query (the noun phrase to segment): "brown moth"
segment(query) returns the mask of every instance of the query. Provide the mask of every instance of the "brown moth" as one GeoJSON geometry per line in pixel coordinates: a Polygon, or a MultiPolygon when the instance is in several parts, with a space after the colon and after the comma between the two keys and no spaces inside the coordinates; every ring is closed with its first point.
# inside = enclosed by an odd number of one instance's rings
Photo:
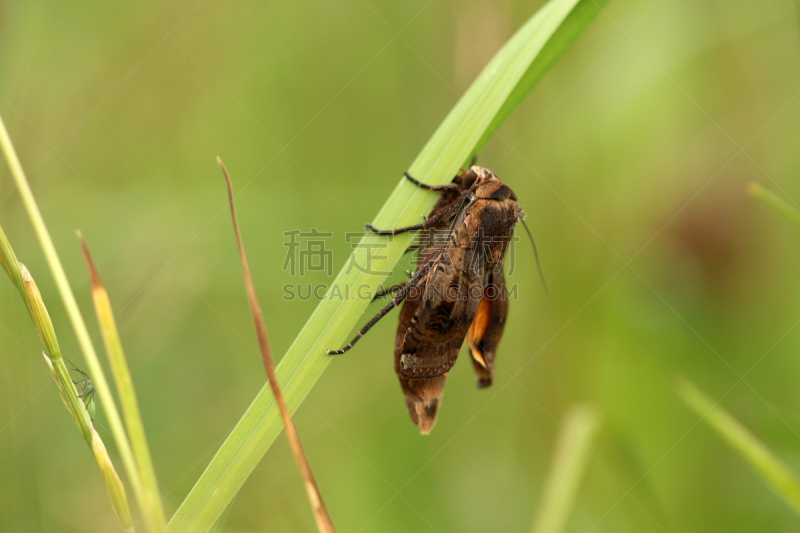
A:
{"type": "Polygon", "coordinates": [[[487,169],[473,165],[469,170],[461,170],[449,185],[428,186],[405,174],[406,178],[421,188],[441,192],[441,196],[424,223],[392,230],[379,230],[370,225],[366,227],[377,234],[392,235],[415,230],[422,231],[418,265],[410,280],[377,294],[376,298],[394,293],[393,301],[383,309],[341,350],[328,350],[329,355],[347,352],[375,323],[403,301],[395,347],[395,367],[411,418],[423,435],[429,433],[435,424],[444,389],[447,373],[454,365],[465,337],[469,346],[480,389],[492,384],[495,355],[508,312],[507,292],[502,266],[515,224],[525,217],[512,190],[487,169]]]}

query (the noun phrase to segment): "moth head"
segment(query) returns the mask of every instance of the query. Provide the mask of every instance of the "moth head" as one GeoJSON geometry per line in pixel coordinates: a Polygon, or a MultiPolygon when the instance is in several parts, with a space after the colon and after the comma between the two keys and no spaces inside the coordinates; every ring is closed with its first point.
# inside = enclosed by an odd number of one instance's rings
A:
{"type": "Polygon", "coordinates": [[[474,166],[462,177],[462,187],[466,188],[469,178],[474,177],[469,187],[474,191],[475,197],[482,199],[489,199],[501,201],[508,200],[517,203],[517,198],[512,189],[500,181],[494,173],[483,167],[474,166]]]}
{"type": "Polygon", "coordinates": [[[495,180],[499,181],[496,175],[490,170],[486,168],[478,166],[473,166],[469,169],[468,174],[474,174],[475,176],[473,182],[481,182],[487,180],[495,180]]]}

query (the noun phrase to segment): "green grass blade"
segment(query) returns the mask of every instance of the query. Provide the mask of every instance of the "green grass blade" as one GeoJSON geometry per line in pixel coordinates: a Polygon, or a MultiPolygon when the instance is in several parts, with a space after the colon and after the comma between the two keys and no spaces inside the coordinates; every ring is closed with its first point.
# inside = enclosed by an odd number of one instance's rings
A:
{"type": "Polygon", "coordinates": [[[581,405],[572,409],[567,416],[555,453],[554,459],[547,479],[538,515],[533,528],[533,533],[558,533],[563,531],[571,509],[593,445],[594,439],[600,424],[599,416],[591,406],[581,405]]]}
{"type": "Polygon", "coordinates": [[[113,508],[125,530],[133,531],[131,516],[124,488],[109,457],[103,441],[94,429],[90,415],[64,363],[53,325],[37,285],[27,268],[19,262],[4,232],[0,226],[0,261],[10,278],[17,288],[25,304],[45,350],[43,356],[61,396],[64,404],[93,453],[105,482],[113,508]]]}
{"type": "MultiPolygon", "coordinates": [[[[20,162],[1,116],[0,118],[0,145],[8,164],[50,269],[85,358],[103,408],[107,416],[113,437],[119,449],[121,457],[139,505],[143,503],[141,481],[131,451],[129,442],[116,407],[111,390],[91,341],[88,331],[51,238],[29,186],[20,162]]],[[[17,280],[13,278],[15,285],[17,280]]]]}
{"type": "MultiPolygon", "coordinates": [[[[577,4],[579,0],[551,0],[528,21],[495,56],[439,127],[408,170],[418,180],[433,184],[447,183],[465,161],[539,53],[577,4]]],[[[170,522],[169,529],[172,533],[208,529],[229,503],[282,429],[281,419],[269,387],[265,385],[217,453],[170,522]]],[[[326,298],[321,301],[277,368],[278,380],[285,385],[284,390],[290,411],[295,411],[332,359],[325,350],[340,347],[370,303],[366,300],[335,298],[333,294],[356,294],[358,287],[367,287],[373,291],[386,277],[353,269],[347,274],[343,268],[329,290],[326,298]]],[[[377,227],[397,227],[417,223],[420,214],[429,212],[437,196],[401,180],[374,220],[377,227]]],[[[389,271],[397,264],[412,236],[405,234],[395,237],[386,250],[384,259],[373,261],[374,271],[389,271]]],[[[367,250],[360,246],[354,253],[354,260],[363,265],[366,261],[367,250]]]]}
{"type": "Polygon", "coordinates": [[[109,297],[87,246],[79,232],[78,236],[90,276],[93,300],[97,317],[114,380],[117,388],[127,429],[142,482],[143,501],[142,516],[149,532],[159,533],[166,530],[166,520],[158,485],[132,379],[119,335],[109,297]]]}
{"type": "Polygon", "coordinates": [[[685,378],[680,378],[677,384],[676,391],[683,403],[700,416],[733,448],[744,458],[775,492],[785,500],[796,513],[800,514],[800,480],[797,475],[789,466],[776,456],[755,436],[743,425],[693,384],[685,378]]]}
{"type": "Polygon", "coordinates": [[[224,526],[233,504],[235,498],[227,505],[223,512],[213,525],[208,531],[207,533],[222,533],[224,526]]]}
{"type": "Polygon", "coordinates": [[[800,227],[800,211],[778,196],[755,182],[748,184],[747,193],[757,199],[794,224],[800,227]]]}
{"type": "Polygon", "coordinates": [[[610,1],[611,0],[580,0],[572,10],[566,19],[552,35],[520,81],[516,86],[492,121],[490,126],[483,135],[473,150],[472,155],[477,154],[511,114],[521,103],[537,83],[610,1]]]}

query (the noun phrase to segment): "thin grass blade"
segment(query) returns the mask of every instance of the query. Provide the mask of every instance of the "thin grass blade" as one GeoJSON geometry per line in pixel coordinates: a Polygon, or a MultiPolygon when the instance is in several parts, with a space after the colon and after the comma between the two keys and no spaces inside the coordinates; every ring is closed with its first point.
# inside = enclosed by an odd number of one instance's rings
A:
{"type": "Polygon", "coordinates": [[[335,533],[335,529],[323,500],[304,451],[297,431],[275,372],[275,366],[268,340],[267,331],[252,279],[236,214],[232,184],[228,173],[220,158],[216,158],[225,177],[232,219],[243,270],[245,286],[254,321],[263,362],[268,377],[268,381],[281,414],[286,431],[287,438],[302,476],[313,513],[320,533],[335,533]]]}
{"type": "MultiPolygon", "coordinates": [[[[441,184],[449,181],[474,148],[542,49],[576,6],[579,0],[550,0],[500,50],[448,115],[408,170],[415,178],[430,184],[441,184]]],[[[211,527],[263,456],[282,428],[281,417],[269,388],[265,385],[208,466],[169,524],[169,530],[174,533],[211,527]]],[[[341,345],[369,304],[368,300],[345,300],[326,297],[319,304],[277,368],[278,381],[285,384],[287,406],[290,412],[295,411],[332,359],[325,351],[341,345]]],[[[406,180],[401,180],[374,220],[377,227],[399,227],[415,223],[421,214],[430,211],[437,196],[412,185],[406,180]]],[[[351,295],[361,286],[374,292],[387,276],[344,267],[329,289],[328,295],[343,294],[349,287],[351,295]]],[[[397,236],[385,251],[384,257],[371,263],[375,271],[389,271],[397,264],[411,237],[405,234],[397,236]]],[[[349,260],[366,265],[367,248],[359,246],[349,260]]]]}
{"type": "Polygon", "coordinates": [[[747,188],[748,194],[760,201],[791,222],[800,227],[800,211],[774,193],[755,182],[751,182],[747,188]]]}
{"type": "Polygon", "coordinates": [[[94,455],[105,481],[112,506],[122,525],[128,531],[133,531],[131,516],[123,485],[112,464],[102,440],[93,428],[91,417],[78,392],[63,359],[53,325],[37,285],[27,268],[19,262],[2,228],[0,228],[0,260],[9,277],[17,288],[29,312],[35,328],[44,348],[43,356],[61,396],[63,403],[94,455]]]}
{"type": "Polygon", "coordinates": [[[127,429],[142,482],[143,498],[142,517],[149,531],[158,533],[166,530],[166,521],[156,476],[140,413],[136,394],[125,355],[121,343],[109,297],[100,277],[90,252],[81,234],[77,233],[90,277],[93,300],[98,321],[119,397],[127,429]]]}
{"type": "Polygon", "coordinates": [[[782,497],[796,513],[800,515],[800,478],[784,461],[779,458],[760,440],[729,413],[688,380],[681,377],[676,384],[676,393],[686,406],[696,413],[707,423],[735,450],[778,495],[782,497]]]}
{"type": "Polygon", "coordinates": [[[124,428],[109,385],[92,343],[91,339],[52,240],[42,217],[4,123],[0,116],[0,146],[10,167],[11,173],[22,199],[57,287],[93,379],[101,404],[108,419],[112,434],[119,451],[135,496],[141,507],[144,501],[140,477],[134,461],[127,435],[124,428]]]}
{"type": "Polygon", "coordinates": [[[588,405],[580,405],[573,408],[568,414],[562,428],[544,490],[544,493],[533,529],[533,533],[559,533],[563,531],[571,510],[593,446],[595,437],[600,425],[600,418],[594,408],[588,405]]]}

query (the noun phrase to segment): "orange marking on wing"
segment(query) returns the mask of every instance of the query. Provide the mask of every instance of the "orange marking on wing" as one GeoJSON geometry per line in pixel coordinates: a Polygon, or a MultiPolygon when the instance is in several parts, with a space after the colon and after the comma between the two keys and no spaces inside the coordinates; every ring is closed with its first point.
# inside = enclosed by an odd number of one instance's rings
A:
{"type": "Polygon", "coordinates": [[[489,325],[492,313],[492,301],[484,298],[479,305],[467,335],[468,340],[472,354],[473,359],[486,369],[487,367],[483,355],[478,348],[484,337],[487,329],[489,325]]]}

